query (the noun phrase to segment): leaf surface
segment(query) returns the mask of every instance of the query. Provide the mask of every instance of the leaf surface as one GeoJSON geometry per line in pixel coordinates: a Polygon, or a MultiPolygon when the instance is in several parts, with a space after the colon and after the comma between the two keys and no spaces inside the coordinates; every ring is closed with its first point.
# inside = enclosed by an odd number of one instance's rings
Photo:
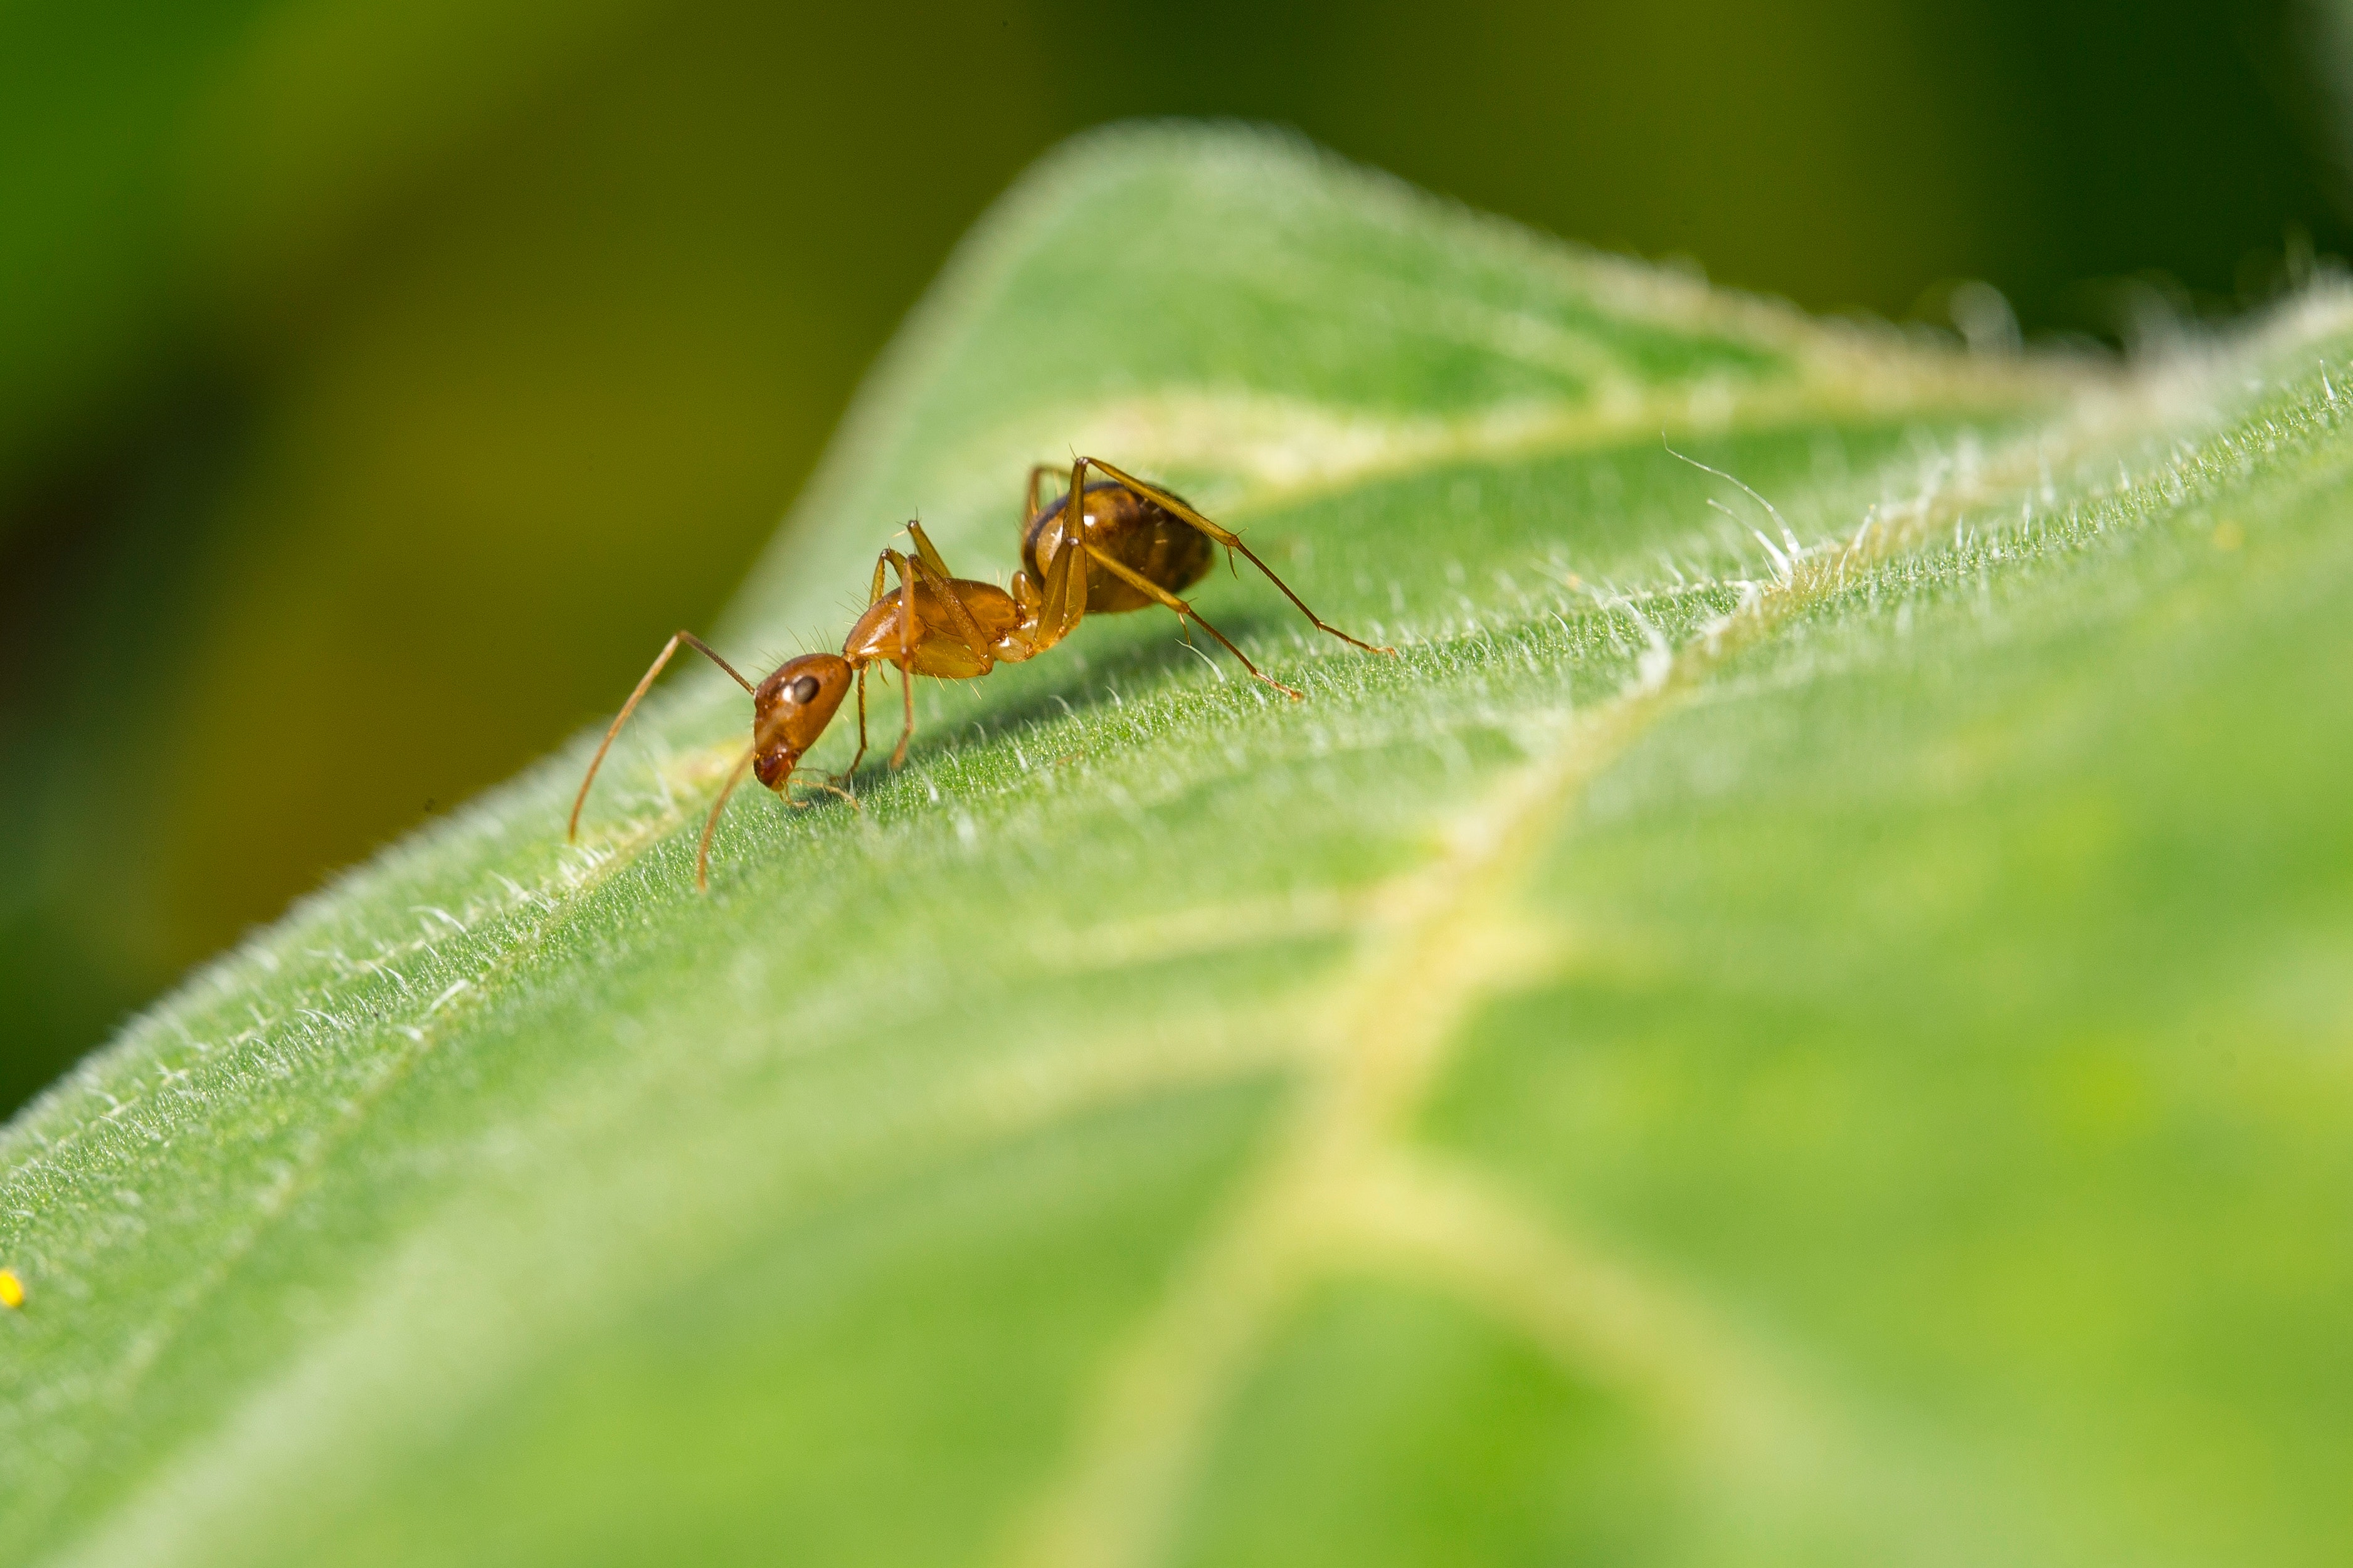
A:
{"type": "Polygon", "coordinates": [[[836,1561],[994,1563],[1914,1561],[2328,1562],[2348,1545],[2348,1106],[2353,551],[2343,301],[2315,296],[2227,349],[2139,370],[1965,356],[1570,251],[1254,134],[1146,130],[1088,141],[1035,173],[974,236],[892,352],[717,640],[746,667],[838,639],[892,529],[915,514],[965,575],[1010,568],[1023,471],[1085,451],[1165,480],[1237,529],[1327,617],[1400,649],[1374,658],[1313,633],[1247,565],[1200,586],[1200,610],[1308,700],[1285,702],[1155,615],[1095,618],[1048,658],[931,689],[909,768],[866,776],[861,809],[742,797],[719,830],[710,897],[691,885],[700,814],[744,733],[742,693],[709,670],[669,684],[608,763],[575,851],[561,829],[588,740],[308,901],[134,1025],[7,1131],[4,1250],[32,1294],[5,1322],[0,1506],[20,1558],[77,1563],[836,1561]]]}

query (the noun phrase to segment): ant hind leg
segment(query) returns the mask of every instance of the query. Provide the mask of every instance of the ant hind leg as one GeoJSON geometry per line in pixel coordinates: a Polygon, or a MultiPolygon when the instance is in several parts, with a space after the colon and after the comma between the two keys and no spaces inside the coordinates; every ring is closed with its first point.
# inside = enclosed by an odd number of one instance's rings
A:
{"type": "Polygon", "coordinates": [[[1303,693],[1265,674],[1221,632],[1201,616],[1187,601],[1090,545],[1084,548],[1097,564],[1177,614],[1181,624],[1198,624],[1226,648],[1255,679],[1295,700],[1303,698],[1303,693]]]}
{"type": "Polygon", "coordinates": [[[1082,467],[1092,467],[1133,494],[1154,503],[1208,537],[1212,542],[1247,556],[1316,628],[1365,651],[1395,656],[1395,647],[1371,644],[1345,632],[1321,618],[1238,535],[1209,520],[1172,492],[1137,479],[1098,458],[1082,458],[1082,467]]]}

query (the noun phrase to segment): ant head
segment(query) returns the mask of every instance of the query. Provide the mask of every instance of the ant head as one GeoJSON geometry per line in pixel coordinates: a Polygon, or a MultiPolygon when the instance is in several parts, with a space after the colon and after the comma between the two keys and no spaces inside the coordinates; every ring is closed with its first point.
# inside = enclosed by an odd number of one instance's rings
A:
{"type": "Polygon", "coordinates": [[[754,693],[754,772],[763,785],[780,790],[798,758],[816,743],[849,689],[852,669],[845,658],[833,654],[812,654],[790,659],[760,683],[754,693]]]}

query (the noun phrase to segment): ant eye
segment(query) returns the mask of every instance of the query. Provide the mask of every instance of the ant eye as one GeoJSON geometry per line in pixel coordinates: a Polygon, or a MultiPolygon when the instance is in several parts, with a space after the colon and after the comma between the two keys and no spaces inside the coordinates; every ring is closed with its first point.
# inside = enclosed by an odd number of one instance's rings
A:
{"type": "Polygon", "coordinates": [[[789,691],[795,702],[805,705],[814,700],[820,689],[820,683],[815,676],[804,675],[790,683],[789,691]]]}

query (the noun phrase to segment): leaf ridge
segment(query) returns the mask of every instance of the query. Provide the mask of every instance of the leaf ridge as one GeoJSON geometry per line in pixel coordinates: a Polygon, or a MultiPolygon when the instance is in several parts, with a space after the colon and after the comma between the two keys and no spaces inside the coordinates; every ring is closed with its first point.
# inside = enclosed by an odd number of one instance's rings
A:
{"type": "MultiPolygon", "coordinates": [[[[334,1118],[304,1137],[297,1152],[253,1198],[254,1212],[185,1285],[159,1305],[149,1325],[100,1384],[94,1401],[119,1414],[129,1409],[145,1381],[174,1344],[318,1177],[334,1152],[432,1047],[436,1037],[456,1024],[493,988],[488,983],[525,964],[575,908],[638,853],[680,826],[683,816],[666,788],[662,806],[616,832],[607,831],[576,863],[565,859],[535,884],[516,886],[494,916],[461,922],[442,914],[471,937],[491,922],[514,920],[533,910],[543,918],[526,921],[508,942],[491,941],[486,960],[428,1000],[400,981],[411,1021],[383,1020],[385,1029],[406,1040],[375,1060],[367,1079],[340,1101],[334,1118]]],[[[398,973],[389,966],[397,949],[345,963],[321,984],[314,999],[331,1003],[357,973],[398,973]]],[[[47,1485],[27,1489],[20,1527],[47,1515],[59,1500],[69,1470],[52,1466],[47,1485]]],[[[47,1141],[42,1152],[10,1172],[10,1187],[37,1181],[54,1154],[91,1129],[86,1117],[66,1137],[47,1141]]],[[[275,1023],[255,1010],[256,1026],[229,1042],[266,1041],[275,1023]]],[[[710,772],[710,756],[694,752],[672,764],[672,772],[710,772]]],[[[121,1101],[95,1120],[112,1120],[135,1101],[121,1101]]],[[[290,1007],[289,1011],[332,1018],[323,1008],[290,1007]]],[[[427,951],[430,939],[417,939],[405,951],[427,951]]],[[[359,1031],[337,1019],[336,1029],[347,1037],[359,1031]]],[[[153,1062],[169,1078],[171,1070],[158,1056],[153,1062]]]]}

